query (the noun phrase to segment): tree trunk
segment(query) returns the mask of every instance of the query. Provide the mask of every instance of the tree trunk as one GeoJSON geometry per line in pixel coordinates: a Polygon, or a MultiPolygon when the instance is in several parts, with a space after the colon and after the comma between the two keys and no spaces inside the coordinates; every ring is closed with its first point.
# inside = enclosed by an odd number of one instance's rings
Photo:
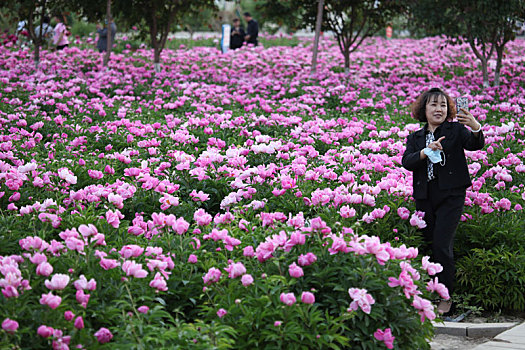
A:
{"type": "Polygon", "coordinates": [[[485,58],[480,58],[482,68],[483,82],[483,87],[486,88],[490,86],[488,72],[488,60],[485,58]]]}
{"type": "Polygon", "coordinates": [[[35,69],[38,69],[40,60],[40,47],[39,43],[35,43],[34,53],[34,57],[35,69]]]}
{"type": "Polygon", "coordinates": [[[42,6],[41,18],[40,23],[40,28],[38,38],[35,34],[33,23],[33,12],[32,10],[29,16],[28,27],[29,35],[33,42],[34,48],[34,57],[35,69],[38,69],[40,61],[40,50],[42,42],[43,32],[43,22],[45,13],[46,5],[46,0],[44,0],[42,6]]]}
{"type": "Polygon", "coordinates": [[[104,56],[103,62],[103,66],[107,68],[110,57],[112,46],[112,32],[111,5],[111,0],[107,0],[107,9],[106,13],[107,29],[107,43],[106,52],[104,56]]]}
{"type": "Polygon", "coordinates": [[[469,33],[469,40],[468,40],[472,50],[477,58],[480,60],[481,64],[483,79],[483,87],[486,88],[490,86],[489,82],[488,71],[488,61],[492,55],[494,50],[496,46],[494,43],[491,43],[491,48],[488,53],[486,49],[484,43],[482,47],[483,49],[481,53],[476,46],[474,40],[469,33]]]}
{"type": "Polygon", "coordinates": [[[156,44],[154,48],[154,69],[157,73],[161,71],[160,58],[161,49],[159,44],[157,40],[156,42],[155,40],[156,44]]]}
{"type": "Polygon", "coordinates": [[[154,68],[155,72],[160,72],[160,61],[161,45],[160,41],[157,36],[159,31],[156,14],[155,2],[151,14],[151,19],[152,21],[150,27],[150,33],[151,45],[153,49],[154,55],[154,68]]]}
{"type": "Polygon", "coordinates": [[[315,74],[316,72],[317,61],[318,47],[321,28],[323,13],[324,0],[319,0],[318,3],[318,9],[316,21],[315,31],[315,35],[313,47],[312,62],[311,74],[315,74]]]}
{"type": "Polygon", "coordinates": [[[502,65],[503,56],[504,50],[504,43],[502,46],[498,45],[496,48],[497,57],[497,61],[495,71],[494,85],[499,87],[500,81],[500,73],[502,65]]]}
{"type": "Polygon", "coordinates": [[[350,47],[347,48],[346,47],[343,53],[344,57],[344,70],[347,75],[350,71],[349,67],[350,65],[350,47]]]}

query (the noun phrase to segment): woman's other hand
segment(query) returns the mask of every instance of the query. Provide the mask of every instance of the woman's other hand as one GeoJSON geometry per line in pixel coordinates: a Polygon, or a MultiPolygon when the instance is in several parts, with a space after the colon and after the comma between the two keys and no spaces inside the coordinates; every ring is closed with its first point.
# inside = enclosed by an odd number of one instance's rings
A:
{"type": "MultiPolygon", "coordinates": [[[[443,150],[441,143],[442,140],[446,138],[445,137],[444,135],[437,140],[430,143],[427,147],[435,151],[436,150],[443,150]]],[[[423,148],[420,152],[420,159],[424,159],[428,157],[427,156],[424,152],[424,150],[423,148]]]]}
{"type": "Polygon", "coordinates": [[[445,137],[444,135],[437,140],[430,143],[427,147],[435,151],[436,150],[443,150],[441,143],[442,140],[446,138],[445,137]]]}

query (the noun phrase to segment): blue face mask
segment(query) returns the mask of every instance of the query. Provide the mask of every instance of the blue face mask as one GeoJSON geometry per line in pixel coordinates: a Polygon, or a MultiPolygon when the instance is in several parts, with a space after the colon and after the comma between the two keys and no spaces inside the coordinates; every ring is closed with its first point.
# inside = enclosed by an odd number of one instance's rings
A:
{"type": "Polygon", "coordinates": [[[424,149],[424,154],[426,154],[431,162],[435,164],[443,161],[441,154],[444,152],[440,150],[433,150],[427,147],[427,148],[424,149]]]}

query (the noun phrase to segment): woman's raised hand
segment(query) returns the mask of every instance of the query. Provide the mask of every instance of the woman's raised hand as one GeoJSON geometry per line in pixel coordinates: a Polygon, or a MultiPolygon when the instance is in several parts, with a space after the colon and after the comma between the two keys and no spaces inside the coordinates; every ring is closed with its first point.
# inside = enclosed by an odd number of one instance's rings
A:
{"type": "Polygon", "coordinates": [[[469,111],[463,108],[461,108],[457,115],[457,118],[458,122],[469,127],[474,130],[479,130],[479,129],[481,125],[480,125],[469,111]]]}

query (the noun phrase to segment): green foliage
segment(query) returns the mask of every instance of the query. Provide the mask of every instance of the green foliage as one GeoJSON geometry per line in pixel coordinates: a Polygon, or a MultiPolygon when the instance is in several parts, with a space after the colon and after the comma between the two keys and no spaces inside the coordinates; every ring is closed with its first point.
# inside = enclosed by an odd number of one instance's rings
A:
{"type": "Polygon", "coordinates": [[[506,43],[514,39],[517,31],[525,19],[525,2],[521,0],[486,0],[482,1],[472,0],[467,0],[448,2],[429,0],[422,1],[408,1],[413,25],[424,28],[427,34],[445,35],[449,38],[449,42],[453,44],[468,42],[473,52],[480,61],[484,79],[484,87],[489,86],[487,62],[495,52],[497,56],[494,85],[499,85],[499,76],[503,57],[503,53],[506,43]]]}
{"type": "Polygon", "coordinates": [[[182,21],[185,16],[195,16],[205,8],[214,8],[214,4],[213,0],[201,0],[197,1],[193,0],[178,1],[158,0],[135,0],[131,1],[123,0],[116,0],[113,7],[114,11],[121,19],[126,21],[130,26],[135,25],[137,26],[142,38],[149,38],[151,46],[154,50],[154,63],[160,63],[160,55],[166,44],[169,34],[173,27],[178,21],[182,21]]]}
{"type": "Polygon", "coordinates": [[[289,0],[280,1],[272,0],[268,0],[264,1],[258,1],[254,7],[255,12],[254,16],[258,14],[257,20],[260,21],[260,25],[267,23],[264,28],[270,27],[270,23],[275,25],[279,28],[283,28],[288,32],[293,32],[306,27],[307,25],[303,20],[301,14],[302,14],[303,6],[300,2],[289,0]]]}
{"type": "Polygon", "coordinates": [[[500,308],[513,311],[522,311],[525,307],[525,295],[522,293],[525,288],[525,252],[523,249],[516,251],[509,251],[500,247],[489,249],[475,248],[466,256],[458,260],[457,265],[457,270],[458,282],[464,290],[468,292],[472,297],[474,303],[481,306],[486,309],[496,309],[500,308]]]}
{"type": "Polygon", "coordinates": [[[74,23],[71,27],[71,33],[72,37],[78,36],[81,37],[87,37],[92,34],[96,31],[96,25],[92,23],[87,22],[80,20],[78,20],[74,22],[74,23]]]}

